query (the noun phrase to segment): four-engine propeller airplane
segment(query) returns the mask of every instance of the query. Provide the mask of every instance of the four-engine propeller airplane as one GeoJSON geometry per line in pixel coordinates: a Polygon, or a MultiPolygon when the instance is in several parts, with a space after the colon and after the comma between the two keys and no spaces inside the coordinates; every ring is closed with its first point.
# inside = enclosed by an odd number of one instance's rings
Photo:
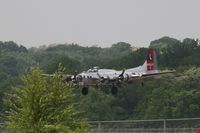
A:
{"type": "MultiPolygon", "coordinates": [[[[103,86],[111,86],[111,90],[112,94],[116,94],[118,91],[118,87],[122,85],[123,84],[132,83],[134,80],[139,79],[143,79],[147,77],[153,77],[159,75],[170,73],[174,73],[176,71],[174,70],[162,70],[162,71],[157,69],[157,65],[156,54],[155,50],[151,49],[149,49],[148,52],[147,57],[143,65],[134,68],[126,69],[119,71],[112,69],[100,69],[97,67],[92,68],[94,69],[89,69],[89,70],[85,72],[85,71],[79,74],[63,76],[64,77],[63,81],[76,84],[76,85],[81,86],[82,86],[82,94],[87,95],[88,93],[89,86],[96,86],[94,87],[103,86]]],[[[46,76],[51,76],[53,75],[43,74],[41,75],[46,76]]]]}

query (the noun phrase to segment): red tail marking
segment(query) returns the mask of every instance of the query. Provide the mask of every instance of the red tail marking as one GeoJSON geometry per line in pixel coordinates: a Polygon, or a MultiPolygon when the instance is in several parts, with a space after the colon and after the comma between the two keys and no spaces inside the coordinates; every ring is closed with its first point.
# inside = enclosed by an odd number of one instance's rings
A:
{"type": "Polygon", "coordinates": [[[147,71],[155,70],[154,69],[154,57],[155,51],[153,49],[149,49],[148,51],[147,60],[147,71]]]}

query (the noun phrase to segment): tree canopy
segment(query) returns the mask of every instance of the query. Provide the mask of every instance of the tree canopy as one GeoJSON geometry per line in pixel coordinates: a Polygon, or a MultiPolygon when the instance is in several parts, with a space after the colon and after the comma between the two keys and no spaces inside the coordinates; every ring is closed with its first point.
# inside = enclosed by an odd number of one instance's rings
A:
{"type": "MultiPolygon", "coordinates": [[[[80,103],[77,110],[83,111],[81,115],[88,120],[103,120],[136,119],[168,118],[189,117],[199,117],[200,100],[199,97],[199,85],[200,75],[199,71],[200,63],[200,47],[198,39],[186,38],[182,41],[169,37],[164,37],[153,41],[152,41],[149,47],[155,49],[158,57],[158,68],[163,69],[175,69],[181,72],[183,74],[178,77],[164,77],[157,79],[144,80],[144,87],[141,86],[141,81],[139,80],[132,84],[119,89],[119,93],[114,96],[110,95],[109,88],[102,87],[101,89],[89,88],[89,96],[81,96],[81,89],[75,89],[72,95],[75,94],[74,98],[72,98],[72,103],[80,103]]],[[[13,42],[0,42],[0,90],[1,106],[0,110],[4,115],[6,107],[2,103],[4,93],[11,91],[12,92],[23,89],[20,87],[24,85],[20,77],[25,74],[30,72],[33,67],[37,66],[45,73],[52,73],[56,72],[60,63],[65,67],[65,73],[69,74],[73,74],[75,71],[80,72],[95,66],[99,66],[101,68],[121,69],[135,67],[143,64],[146,57],[147,48],[134,48],[134,50],[130,44],[124,42],[120,42],[112,45],[111,47],[103,48],[97,46],[87,47],[80,46],[77,44],[58,44],[53,46],[49,46],[37,48],[32,48],[20,51],[20,46],[19,46],[13,42]]],[[[49,80],[39,77],[44,86],[49,80]]],[[[49,91],[45,96],[52,91],[49,91]]],[[[5,118],[0,121],[5,121],[5,118]]]]}
{"type": "Polygon", "coordinates": [[[22,81],[22,85],[14,87],[10,93],[7,93],[4,102],[7,106],[6,126],[8,129],[12,129],[17,132],[43,133],[44,132],[68,132],[70,133],[77,130],[83,132],[86,128],[86,123],[80,117],[79,112],[75,109],[75,104],[72,100],[74,96],[72,86],[69,85],[62,82],[61,75],[60,71],[56,72],[54,77],[52,79],[48,79],[41,76],[41,71],[37,68],[33,69],[32,73],[23,77],[22,81]]]}

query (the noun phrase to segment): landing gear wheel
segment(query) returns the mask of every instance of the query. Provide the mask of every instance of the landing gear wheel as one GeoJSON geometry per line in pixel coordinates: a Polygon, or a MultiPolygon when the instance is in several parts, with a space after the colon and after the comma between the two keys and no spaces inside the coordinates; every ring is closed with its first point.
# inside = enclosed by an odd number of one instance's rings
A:
{"type": "Polygon", "coordinates": [[[116,95],[118,91],[118,88],[114,86],[111,88],[111,93],[114,95],[116,95]]]}
{"type": "Polygon", "coordinates": [[[83,95],[87,95],[88,93],[88,87],[83,87],[82,89],[82,93],[83,95]]]}

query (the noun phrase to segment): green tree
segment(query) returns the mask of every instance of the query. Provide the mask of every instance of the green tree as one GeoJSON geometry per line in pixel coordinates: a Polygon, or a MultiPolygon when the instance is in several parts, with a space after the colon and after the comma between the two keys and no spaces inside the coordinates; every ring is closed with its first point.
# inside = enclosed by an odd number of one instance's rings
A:
{"type": "Polygon", "coordinates": [[[34,133],[59,132],[71,132],[75,131],[84,132],[83,130],[86,128],[86,124],[83,119],[79,118],[80,113],[75,110],[75,103],[72,102],[74,96],[72,86],[69,85],[62,82],[60,74],[61,70],[55,73],[55,77],[51,78],[45,78],[41,76],[41,71],[37,68],[32,71],[32,73],[22,78],[23,84],[14,88],[13,88],[11,93],[7,93],[3,102],[7,105],[8,109],[6,117],[7,121],[7,128],[15,130],[18,132],[34,133]]]}
{"type": "Polygon", "coordinates": [[[148,47],[153,48],[165,49],[167,46],[172,46],[177,44],[181,42],[180,41],[176,39],[166,36],[165,36],[161,38],[150,42],[150,46],[148,47]]]}

